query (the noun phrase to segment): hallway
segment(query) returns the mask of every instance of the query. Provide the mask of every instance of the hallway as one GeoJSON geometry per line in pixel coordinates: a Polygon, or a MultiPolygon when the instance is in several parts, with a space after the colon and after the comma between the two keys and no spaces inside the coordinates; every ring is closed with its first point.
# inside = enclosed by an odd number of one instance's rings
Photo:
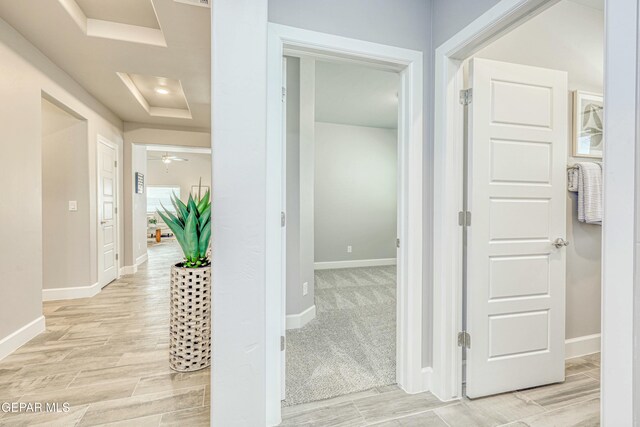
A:
{"type": "Polygon", "coordinates": [[[101,293],[92,298],[49,302],[44,303],[44,314],[46,318],[46,331],[0,362],[0,402],[59,403],[69,402],[69,412],[18,414],[0,412],[0,426],[35,425],[93,426],[119,422],[123,425],[154,426],[209,426],[210,369],[189,373],[179,373],[171,371],[168,364],[169,318],[169,279],[170,265],[181,258],[180,248],[174,240],[149,247],[149,261],[141,266],[135,275],[123,276],[103,289],[101,293]]]}

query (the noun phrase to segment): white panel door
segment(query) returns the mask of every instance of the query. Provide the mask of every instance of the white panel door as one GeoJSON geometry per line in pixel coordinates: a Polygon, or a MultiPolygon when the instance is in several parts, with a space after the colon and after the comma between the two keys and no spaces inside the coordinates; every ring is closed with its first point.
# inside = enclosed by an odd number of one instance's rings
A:
{"type": "Polygon", "coordinates": [[[565,331],[565,248],[553,245],[556,238],[566,239],[566,177],[568,114],[567,76],[565,72],[474,58],[470,70],[472,101],[469,107],[468,182],[468,203],[471,219],[467,237],[467,331],[470,335],[470,347],[467,351],[466,394],[471,398],[564,381],[565,331]]]}
{"type": "Polygon", "coordinates": [[[116,258],[117,248],[116,240],[118,235],[117,232],[116,209],[117,200],[116,169],[117,152],[114,148],[99,141],[98,146],[98,219],[99,223],[98,232],[98,245],[99,251],[98,255],[99,281],[102,288],[117,278],[118,272],[118,263],[116,258]]]}

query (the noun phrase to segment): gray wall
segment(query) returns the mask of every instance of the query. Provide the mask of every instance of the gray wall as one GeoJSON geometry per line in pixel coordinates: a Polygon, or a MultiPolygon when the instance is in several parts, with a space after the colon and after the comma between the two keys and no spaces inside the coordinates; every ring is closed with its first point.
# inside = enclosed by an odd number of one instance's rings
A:
{"type": "Polygon", "coordinates": [[[43,250],[43,289],[91,286],[91,265],[89,241],[85,238],[90,228],[90,199],[87,133],[87,122],[75,117],[46,100],[42,98],[42,200],[43,222],[42,238],[43,250]],[[68,210],[68,202],[75,199],[78,209],[74,212],[68,210]]]}
{"type": "Polygon", "coordinates": [[[4,162],[0,170],[0,181],[3,189],[0,207],[0,223],[4,224],[3,235],[0,245],[0,270],[4,273],[0,285],[0,340],[11,334],[42,315],[43,257],[42,230],[43,221],[42,202],[42,93],[46,93],[86,119],[89,137],[87,146],[89,175],[88,185],[92,189],[89,204],[90,229],[77,230],[81,239],[87,242],[91,260],[90,284],[97,282],[97,259],[96,236],[97,223],[95,194],[96,190],[96,137],[98,133],[121,145],[122,122],[4,21],[0,19],[0,62],[2,66],[2,78],[0,82],[0,138],[3,142],[3,157],[11,160],[4,162]]]}
{"type": "Polygon", "coordinates": [[[131,182],[133,183],[131,197],[132,197],[133,219],[131,239],[133,239],[133,259],[131,264],[127,263],[127,266],[144,262],[147,254],[147,243],[146,234],[147,230],[146,209],[146,186],[148,181],[147,164],[147,152],[145,146],[136,144],[131,147],[131,151],[132,155],[131,159],[132,169],[130,173],[131,182]],[[135,193],[135,172],[142,173],[145,177],[145,193],[135,193]]]}
{"type": "Polygon", "coordinates": [[[431,33],[434,50],[489,9],[497,4],[501,0],[432,0],[432,29],[431,33]]]}
{"type": "MultiPolygon", "coordinates": [[[[570,91],[579,90],[603,93],[604,12],[570,1],[563,1],[545,11],[477,53],[479,57],[567,71],[570,91]],[[526,42],[527,49],[521,49],[526,42]]],[[[600,333],[601,291],[601,243],[602,227],[578,222],[576,193],[567,192],[567,238],[571,243],[566,249],[567,259],[566,338],[573,338],[600,333]]],[[[572,158],[573,134],[570,129],[567,145],[569,164],[579,161],[593,161],[593,159],[572,158]]],[[[570,100],[568,105],[572,107],[572,93],[567,93],[570,100]]],[[[573,120],[571,108],[569,114],[569,125],[573,120]]]]}
{"type": "Polygon", "coordinates": [[[316,122],[315,129],[315,262],[322,262],[396,258],[397,181],[397,130],[316,122]],[[352,253],[347,253],[347,246],[352,246],[352,253]]]}

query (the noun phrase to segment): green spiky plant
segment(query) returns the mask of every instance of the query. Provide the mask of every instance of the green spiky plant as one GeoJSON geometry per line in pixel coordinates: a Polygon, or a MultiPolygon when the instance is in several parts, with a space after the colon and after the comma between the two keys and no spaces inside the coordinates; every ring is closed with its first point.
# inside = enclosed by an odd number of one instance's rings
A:
{"type": "Polygon", "coordinates": [[[163,206],[164,214],[158,210],[158,214],[172,231],[181,247],[185,257],[185,260],[181,266],[187,268],[196,268],[205,267],[210,265],[210,261],[207,254],[211,237],[211,204],[209,190],[201,199],[199,191],[197,200],[190,195],[187,204],[183,203],[174,193],[171,200],[177,214],[174,214],[163,206]]]}

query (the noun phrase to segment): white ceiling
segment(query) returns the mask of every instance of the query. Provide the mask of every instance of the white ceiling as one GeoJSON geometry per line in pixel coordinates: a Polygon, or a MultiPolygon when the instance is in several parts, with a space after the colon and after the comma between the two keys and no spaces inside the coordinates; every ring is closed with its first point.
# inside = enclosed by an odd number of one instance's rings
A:
{"type": "Polygon", "coordinates": [[[396,73],[345,63],[316,61],[316,121],[385,128],[397,128],[399,77],[396,73]]]}
{"type": "Polygon", "coordinates": [[[211,9],[169,0],[75,0],[87,18],[137,25],[151,25],[152,18],[149,13],[154,10],[167,47],[111,39],[104,36],[89,36],[82,31],[77,22],[57,0],[0,0],[0,17],[5,20],[48,57],[77,81],[89,92],[108,107],[124,121],[210,129],[210,17],[211,9]],[[137,101],[117,73],[123,73],[162,77],[180,82],[190,110],[192,118],[153,116],[137,101]]]}

